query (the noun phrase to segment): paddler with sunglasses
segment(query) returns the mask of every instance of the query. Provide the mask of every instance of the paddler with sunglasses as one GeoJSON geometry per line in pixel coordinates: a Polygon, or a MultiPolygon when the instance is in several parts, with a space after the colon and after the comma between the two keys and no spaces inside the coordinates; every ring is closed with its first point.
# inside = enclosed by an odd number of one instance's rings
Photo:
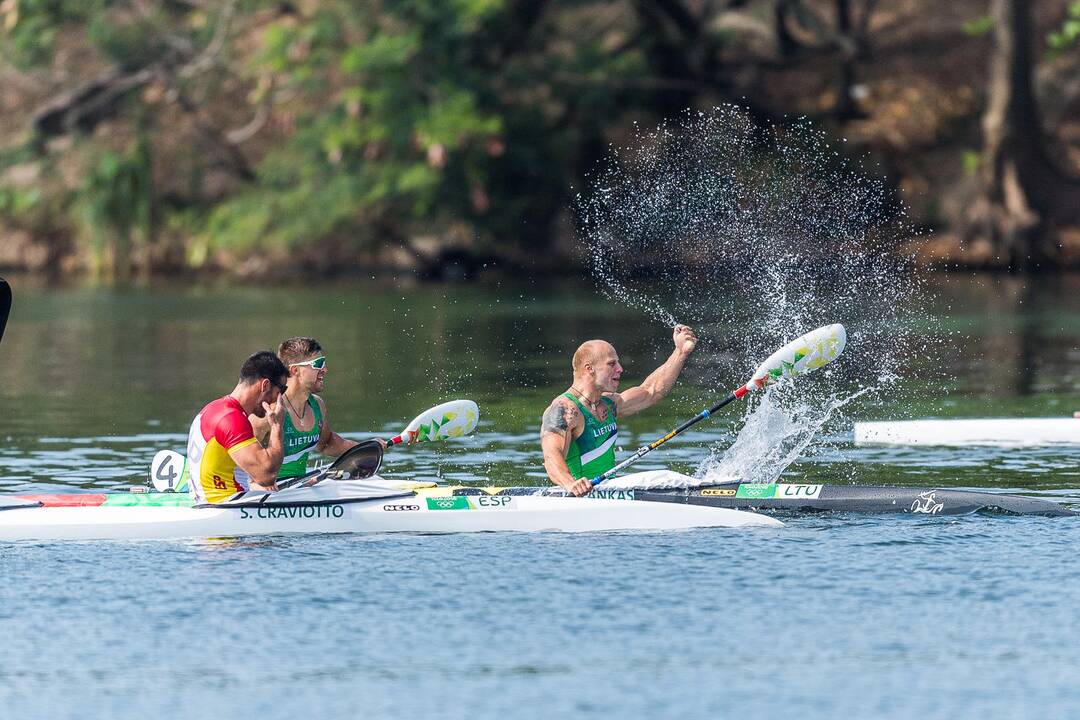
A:
{"type": "MultiPolygon", "coordinates": [[[[331,429],[324,400],[319,395],[324,389],[327,366],[327,358],[319,342],[310,337],[292,337],[282,342],[276,354],[288,370],[288,378],[282,400],[285,407],[284,422],[284,459],[278,475],[279,481],[302,476],[307,473],[309,457],[312,451],[334,459],[359,443],[346,439],[331,429]]],[[[271,426],[262,418],[250,416],[256,438],[265,443],[270,441],[271,426]]]]}
{"type": "Polygon", "coordinates": [[[585,495],[593,489],[590,480],[615,466],[615,448],[618,430],[617,420],[653,406],[670,392],[698,340],[692,329],[684,325],[676,325],[673,330],[674,352],[639,385],[619,393],[618,389],[623,369],[614,346],[603,340],[590,340],[579,346],[572,359],[573,382],[568,390],[554,399],[543,415],[540,436],[545,468],[551,481],[577,496],[585,495]]]}

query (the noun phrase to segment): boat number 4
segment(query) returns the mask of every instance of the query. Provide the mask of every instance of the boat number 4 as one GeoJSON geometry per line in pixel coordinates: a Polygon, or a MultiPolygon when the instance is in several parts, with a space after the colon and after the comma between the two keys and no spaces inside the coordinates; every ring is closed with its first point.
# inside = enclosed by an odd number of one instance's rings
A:
{"type": "Polygon", "coordinates": [[[936,496],[936,491],[926,491],[919,494],[912,504],[911,509],[911,513],[936,514],[943,509],[945,503],[937,501],[936,496]]]}
{"type": "Polygon", "coordinates": [[[155,486],[160,488],[175,489],[180,476],[180,472],[172,455],[164,455],[160,463],[151,470],[156,481],[155,486]]]}

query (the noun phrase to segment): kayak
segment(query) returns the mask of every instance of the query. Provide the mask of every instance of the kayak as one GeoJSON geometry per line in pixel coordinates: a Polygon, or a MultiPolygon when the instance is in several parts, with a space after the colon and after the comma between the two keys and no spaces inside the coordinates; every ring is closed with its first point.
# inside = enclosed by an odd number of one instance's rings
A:
{"type": "Polygon", "coordinates": [[[1071,516],[1080,514],[1056,502],[1039,498],[1000,493],[933,488],[880,486],[739,483],[731,485],[688,490],[643,491],[636,494],[635,499],[757,511],[870,513],[874,514],[907,513],[918,515],[963,515],[977,513],[1016,515],[1071,516]]]}
{"type": "Polygon", "coordinates": [[[1002,418],[860,422],[854,424],[854,439],[856,444],[893,445],[979,445],[1024,446],[1059,444],[1080,444],[1080,418],[1002,418]]]}
{"type": "Polygon", "coordinates": [[[288,533],[432,533],[502,531],[550,531],[571,532],[638,529],[667,530],[700,527],[742,527],[779,525],[778,520],[748,511],[776,513],[829,512],[929,515],[957,515],[977,512],[1022,515],[1066,516],[1079,514],[1058,503],[1039,498],[1000,493],[929,488],[816,484],[730,482],[700,487],[700,479],[664,470],[625,475],[597,488],[586,498],[569,498],[560,488],[447,486],[375,477],[365,481],[326,481],[314,487],[292,489],[273,494],[246,493],[223,505],[195,507],[189,494],[129,492],[0,496],[0,540],[126,539],[232,537],[288,533]]]}
{"type": "MultiPolygon", "coordinates": [[[[963,515],[977,512],[1016,515],[1072,516],[1080,514],[1056,502],[1044,499],[1011,494],[921,487],[732,482],[706,486],[697,485],[702,481],[671,471],[654,471],[624,477],[620,488],[597,488],[589,497],[671,503],[743,510],[774,512],[837,512],[883,514],[892,513],[908,513],[916,515],[963,515]],[[633,478],[637,487],[627,487],[626,478],[633,478]]],[[[510,488],[499,491],[512,495],[562,494],[561,489],[548,488],[510,488]]],[[[470,494],[476,492],[475,487],[456,491],[470,494]]]]}
{"type": "Polygon", "coordinates": [[[188,494],[166,493],[119,493],[4,496],[0,501],[0,540],[115,540],[205,538],[317,533],[422,533],[653,530],[676,530],[705,527],[777,527],[783,524],[774,518],[738,510],[661,502],[618,501],[550,496],[479,495],[475,497],[434,494],[376,477],[367,480],[326,481],[310,488],[298,487],[274,493],[241,493],[225,503],[196,506],[188,494]]]}

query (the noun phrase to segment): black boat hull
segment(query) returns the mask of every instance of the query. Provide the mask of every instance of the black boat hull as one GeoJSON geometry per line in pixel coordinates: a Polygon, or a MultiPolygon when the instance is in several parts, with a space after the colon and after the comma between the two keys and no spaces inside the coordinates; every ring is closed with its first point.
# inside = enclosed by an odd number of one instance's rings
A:
{"type": "MultiPolygon", "coordinates": [[[[793,513],[835,512],[854,513],[905,513],[919,515],[963,515],[979,512],[1018,515],[1069,516],[1080,514],[1056,502],[1032,497],[998,493],[929,488],[881,486],[735,483],[693,489],[597,490],[589,497],[680,503],[744,510],[793,513]]],[[[559,488],[504,488],[498,494],[564,494],[559,488]]],[[[485,491],[476,488],[464,488],[454,493],[471,494],[485,491]]]]}

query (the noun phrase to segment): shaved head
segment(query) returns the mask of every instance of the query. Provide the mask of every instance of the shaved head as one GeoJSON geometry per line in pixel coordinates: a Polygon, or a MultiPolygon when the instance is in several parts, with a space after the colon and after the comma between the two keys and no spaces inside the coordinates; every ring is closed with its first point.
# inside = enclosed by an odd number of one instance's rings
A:
{"type": "Polygon", "coordinates": [[[614,347],[606,341],[598,339],[594,339],[585,342],[580,345],[574,354],[572,362],[572,368],[576,374],[581,373],[587,364],[596,364],[601,360],[607,357],[609,353],[615,353],[614,347]]]}

